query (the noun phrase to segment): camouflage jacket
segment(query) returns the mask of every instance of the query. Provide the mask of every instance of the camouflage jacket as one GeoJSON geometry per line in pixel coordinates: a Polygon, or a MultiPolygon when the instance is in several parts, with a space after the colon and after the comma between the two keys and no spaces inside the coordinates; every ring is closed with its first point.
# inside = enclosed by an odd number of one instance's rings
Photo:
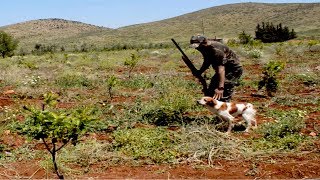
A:
{"type": "Polygon", "coordinates": [[[196,49],[200,51],[203,56],[204,60],[203,64],[199,71],[202,73],[207,69],[208,69],[211,64],[214,69],[215,69],[219,66],[223,65],[225,68],[226,73],[231,73],[242,67],[240,64],[240,61],[236,54],[230,49],[225,45],[218,42],[213,41],[209,41],[206,45],[201,45],[196,49]]]}

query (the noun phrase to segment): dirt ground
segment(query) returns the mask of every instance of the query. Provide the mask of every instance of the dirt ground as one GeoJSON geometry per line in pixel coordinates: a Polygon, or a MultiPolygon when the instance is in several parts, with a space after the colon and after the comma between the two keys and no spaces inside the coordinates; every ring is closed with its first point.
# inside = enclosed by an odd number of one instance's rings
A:
{"type": "MultiPolygon", "coordinates": [[[[148,165],[135,167],[133,166],[118,166],[102,168],[98,166],[89,168],[91,169],[87,174],[72,178],[91,179],[171,179],[258,179],[301,179],[320,178],[320,157],[319,152],[304,152],[302,153],[289,156],[269,158],[267,159],[259,159],[247,161],[245,160],[232,160],[228,161],[224,160],[215,161],[211,166],[207,165],[193,165],[189,164],[171,165],[148,165]]],[[[6,179],[28,178],[35,179],[56,178],[56,175],[40,167],[37,161],[30,161],[28,162],[21,162],[15,163],[5,166],[0,166],[0,179],[6,179]]]]}
{"type": "MultiPolygon", "coordinates": [[[[99,167],[99,164],[89,167],[90,171],[83,175],[74,176],[71,178],[90,179],[177,179],[264,179],[301,179],[320,178],[320,142],[314,146],[318,147],[312,151],[303,151],[298,154],[277,155],[273,157],[264,157],[257,159],[216,160],[210,166],[204,162],[201,164],[186,164],[186,163],[175,165],[170,164],[160,165],[148,165],[136,166],[122,165],[107,167],[99,167]]],[[[33,160],[29,161],[20,161],[4,165],[0,163],[0,179],[18,179],[22,178],[41,179],[54,179],[57,177],[53,172],[49,172],[39,165],[40,160],[33,160]]],[[[3,137],[0,138],[0,143],[12,148],[19,148],[26,141],[21,137],[9,132],[5,132],[3,137]]],[[[313,128],[320,127],[320,112],[314,112],[308,115],[306,122],[307,126],[302,133],[312,136],[311,132],[318,132],[313,128]]],[[[13,105],[15,102],[7,95],[0,96],[0,107],[13,105]]],[[[258,124],[269,120],[262,117],[258,117],[258,124]]],[[[271,104],[268,106],[275,108],[290,108],[288,107],[282,107],[276,104],[271,104]]],[[[71,107],[73,104],[60,104],[61,107],[71,107]]],[[[258,99],[250,99],[256,101],[258,99]]]]}

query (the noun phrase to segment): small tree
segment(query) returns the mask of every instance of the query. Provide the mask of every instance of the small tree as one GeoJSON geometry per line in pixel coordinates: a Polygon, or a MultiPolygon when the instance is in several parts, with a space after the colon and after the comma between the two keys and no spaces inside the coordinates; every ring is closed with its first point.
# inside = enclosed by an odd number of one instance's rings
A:
{"type": "Polygon", "coordinates": [[[116,86],[117,82],[118,82],[116,77],[113,75],[109,77],[107,81],[108,91],[110,97],[112,100],[113,96],[112,89],[116,86]]]}
{"type": "Polygon", "coordinates": [[[284,69],[286,63],[274,61],[270,61],[269,63],[264,66],[263,71],[263,75],[262,80],[259,81],[258,86],[258,90],[260,90],[264,87],[266,87],[267,95],[270,96],[274,96],[274,94],[278,89],[278,85],[277,74],[284,69]]]}
{"type": "Polygon", "coordinates": [[[77,110],[73,112],[66,113],[54,111],[45,110],[45,107],[54,107],[57,102],[58,96],[52,93],[44,94],[44,102],[41,110],[25,107],[24,108],[29,114],[26,119],[25,122],[17,127],[18,131],[22,134],[27,135],[30,139],[42,140],[46,148],[50,153],[52,157],[53,166],[56,173],[59,179],[64,179],[64,176],[59,172],[57,162],[56,160],[57,152],[70,142],[74,145],[76,145],[80,136],[89,130],[88,129],[89,123],[95,120],[93,113],[86,110],[77,110]]]}
{"type": "Polygon", "coordinates": [[[247,44],[251,42],[252,40],[252,39],[251,35],[245,33],[245,31],[244,31],[238,35],[238,37],[240,41],[241,44],[247,44]]]}
{"type": "Polygon", "coordinates": [[[5,31],[0,31],[0,55],[4,58],[8,56],[10,56],[9,57],[14,55],[14,49],[15,51],[18,45],[18,41],[13,39],[14,38],[10,35],[4,32],[5,31]]]}
{"type": "Polygon", "coordinates": [[[140,59],[140,58],[137,54],[133,53],[132,53],[130,57],[131,58],[127,58],[124,63],[124,65],[128,67],[129,68],[128,77],[131,78],[131,73],[134,68],[134,66],[135,68],[137,64],[140,59]]]}

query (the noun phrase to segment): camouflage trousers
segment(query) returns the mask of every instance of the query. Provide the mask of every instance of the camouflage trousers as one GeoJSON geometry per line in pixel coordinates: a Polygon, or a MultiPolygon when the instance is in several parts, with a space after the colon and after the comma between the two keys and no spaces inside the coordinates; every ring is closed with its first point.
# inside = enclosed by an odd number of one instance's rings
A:
{"type": "MultiPolygon", "coordinates": [[[[225,77],[224,90],[223,94],[223,98],[220,99],[220,101],[229,102],[231,99],[234,91],[234,87],[238,85],[239,85],[239,80],[243,72],[243,70],[241,66],[240,66],[235,69],[233,69],[233,71],[226,72],[225,77]]],[[[219,84],[219,75],[216,73],[211,79],[207,92],[205,92],[205,95],[208,96],[212,97],[214,94],[214,90],[218,88],[219,84]]]]}

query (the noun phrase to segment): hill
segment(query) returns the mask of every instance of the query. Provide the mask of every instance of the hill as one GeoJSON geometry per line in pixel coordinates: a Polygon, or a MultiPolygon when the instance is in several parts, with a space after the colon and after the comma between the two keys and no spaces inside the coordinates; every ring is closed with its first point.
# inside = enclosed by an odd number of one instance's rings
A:
{"type": "Polygon", "coordinates": [[[63,44],[67,41],[79,40],[79,36],[80,37],[98,33],[102,31],[108,32],[113,30],[112,29],[101,27],[80,22],[54,18],[49,19],[43,19],[28,21],[2,27],[0,29],[12,35],[21,42],[24,46],[33,45],[37,43],[54,44],[63,44]]]}
{"type": "Polygon", "coordinates": [[[123,43],[133,43],[168,42],[172,38],[180,39],[178,41],[186,41],[194,34],[204,34],[209,37],[232,38],[236,37],[240,32],[245,31],[253,35],[257,23],[266,22],[272,22],[275,24],[281,23],[285,26],[292,28],[296,31],[299,37],[314,36],[319,37],[320,29],[320,21],[316,20],[320,18],[320,3],[281,3],[277,4],[261,3],[239,3],[214,7],[155,22],[134,25],[113,29],[105,28],[73,21],[69,21],[60,19],[50,19],[30,21],[0,28],[12,34],[17,38],[25,45],[33,45],[37,42],[42,43],[55,43],[72,45],[82,43],[94,44],[98,46],[103,46],[108,44],[123,43]]]}
{"type": "Polygon", "coordinates": [[[276,4],[254,3],[241,3],[239,4],[233,4],[214,7],[187,14],[177,17],[156,22],[131,26],[120,28],[119,31],[123,34],[127,34],[127,38],[134,39],[145,37],[149,41],[162,41],[174,37],[186,40],[193,34],[203,33],[208,36],[215,36],[225,38],[230,38],[235,37],[243,30],[253,35],[257,23],[265,22],[269,21],[275,24],[281,23],[290,28],[294,28],[298,35],[303,36],[314,36],[320,34],[320,21],[316,20],[320,18],[320,3],[288,4],[276,4]]]}

